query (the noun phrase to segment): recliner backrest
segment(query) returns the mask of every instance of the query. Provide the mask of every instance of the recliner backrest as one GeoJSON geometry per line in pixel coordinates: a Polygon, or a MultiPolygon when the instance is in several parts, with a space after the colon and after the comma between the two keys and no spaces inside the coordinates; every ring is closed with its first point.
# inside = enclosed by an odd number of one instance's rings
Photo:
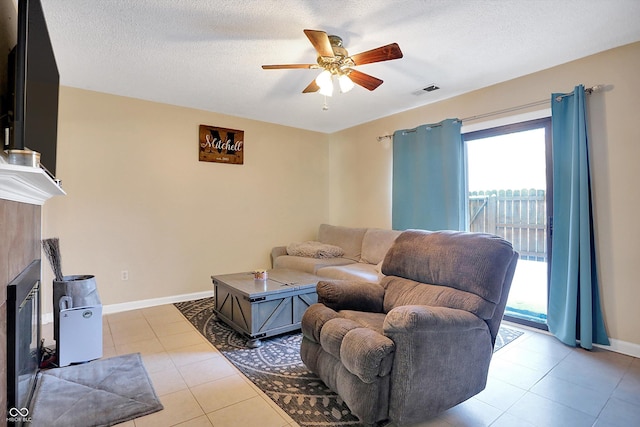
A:
{"type": "Polygon", "coordinates": [[[475,294],[450,287],[423,283],[395,276],[385,276],[380,285],[385,289],[383,305],[383,312],[387,313],[395,307],[409,305],[424,305],[438,307],[448,307],[467,311],[472,313],[484,320],[491,319],[495,313],[496,303],[490,302],[475,294]]]}
{"type": "Polygon", "coordinates": [[[382,266],[382,274],[403,278],[417,283],[413,286],[405,281],[385,278],[382,285],[386,287],[384,311],[398,305],[422,304],[464,309],[473,313],[486,320],[492,319],[496,307],[501,305],[505,280],[511,278],[513,268],[512,263],[517,256],[509,242],[502,238],[491,234],[453,231],[439,231],[407,230],[400,235],[388,252],[382,266]]]}

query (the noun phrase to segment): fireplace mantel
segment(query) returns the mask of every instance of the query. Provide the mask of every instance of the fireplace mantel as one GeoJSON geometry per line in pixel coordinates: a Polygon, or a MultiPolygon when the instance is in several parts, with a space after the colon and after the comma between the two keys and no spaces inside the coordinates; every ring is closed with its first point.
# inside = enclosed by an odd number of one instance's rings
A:
{"type": "Polygon", "coordinates": [[[42,169],[35,167],[7,164],[0,164],[0,199],[8,200],[37,205],[43,205],[45,201],[52,197],[59,195],[66,195],[65,191],[42,169]]]}

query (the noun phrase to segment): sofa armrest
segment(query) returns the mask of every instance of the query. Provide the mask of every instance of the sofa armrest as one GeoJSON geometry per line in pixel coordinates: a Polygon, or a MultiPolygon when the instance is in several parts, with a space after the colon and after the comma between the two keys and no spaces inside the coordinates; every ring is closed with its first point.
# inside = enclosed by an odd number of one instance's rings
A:
{"type": "Polygon", "coordinates": [[[383,309],[384,289],[380,284],[368,282],[340,281],[319,281],[316,288],[318,296],[318,302],[336,311],[343,310],[350,310],[381,313],[383,309]]]}
{"type": "Polygon", "coordinates": [[[287,251],[286,246],[278,246],[271,249],[271,263],[272,267],[274,266],[274,262],[276,258],[280,256],[287,255],[287,251]]]}

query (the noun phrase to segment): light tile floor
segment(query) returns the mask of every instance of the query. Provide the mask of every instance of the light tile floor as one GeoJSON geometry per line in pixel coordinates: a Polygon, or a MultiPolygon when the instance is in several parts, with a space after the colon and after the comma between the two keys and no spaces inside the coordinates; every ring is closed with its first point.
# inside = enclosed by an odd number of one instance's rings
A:
{"type": "MultiPolygon", "coordinates": [[[[595,426],[599,427],[640,425],[640,359],[598,349],[589,351],[567,347],[548,335],[526,329],[524,335],[497,352],[492,360],[487,388],[483,392],[428,422],[419,424],[420,427],[480,426],[509,427],[543,426],[548,427],[595,426]]],[[[221,355],[179,312],[172,304],[104,316],[104,358],[139,351],[165,410],[121,424],[122,427],[160,426],[270,427],[297,426],[295,422],[221,355]]],[[[44,338],[52,336],[50,323],[43,331],[44,338]]]]}

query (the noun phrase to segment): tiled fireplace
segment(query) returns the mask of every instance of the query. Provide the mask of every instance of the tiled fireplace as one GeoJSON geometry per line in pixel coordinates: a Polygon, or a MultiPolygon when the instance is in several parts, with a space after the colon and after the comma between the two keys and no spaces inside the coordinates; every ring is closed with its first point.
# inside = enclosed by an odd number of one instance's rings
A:
{"type": "MultiPolygon", "coordinates": [[[[7,419],[7,314],[8,310],[7,297],[7,285],[11,282],[37,260],[41,259],[41,220],[42,206],[47,199],[53,196],[66,194],[44,172],[37,168],[13,165],[0,164],[0,351],[0,421],[7,419]]],[[[35,273],[39,277],[40,271],[35,273]]]]}
{"type": "Polygon", "coordinates": [[[6,419],[7,403],[7,373],[7,285],[35,260],[40,259],[41,217],[41,206],[4,200],[0,200],[0,234],[2,238],[0,242],[0,268],[2,284],[0,288],[0,348],[1,384],[3,384],[0,396],[0,420],[6,419]]]}

